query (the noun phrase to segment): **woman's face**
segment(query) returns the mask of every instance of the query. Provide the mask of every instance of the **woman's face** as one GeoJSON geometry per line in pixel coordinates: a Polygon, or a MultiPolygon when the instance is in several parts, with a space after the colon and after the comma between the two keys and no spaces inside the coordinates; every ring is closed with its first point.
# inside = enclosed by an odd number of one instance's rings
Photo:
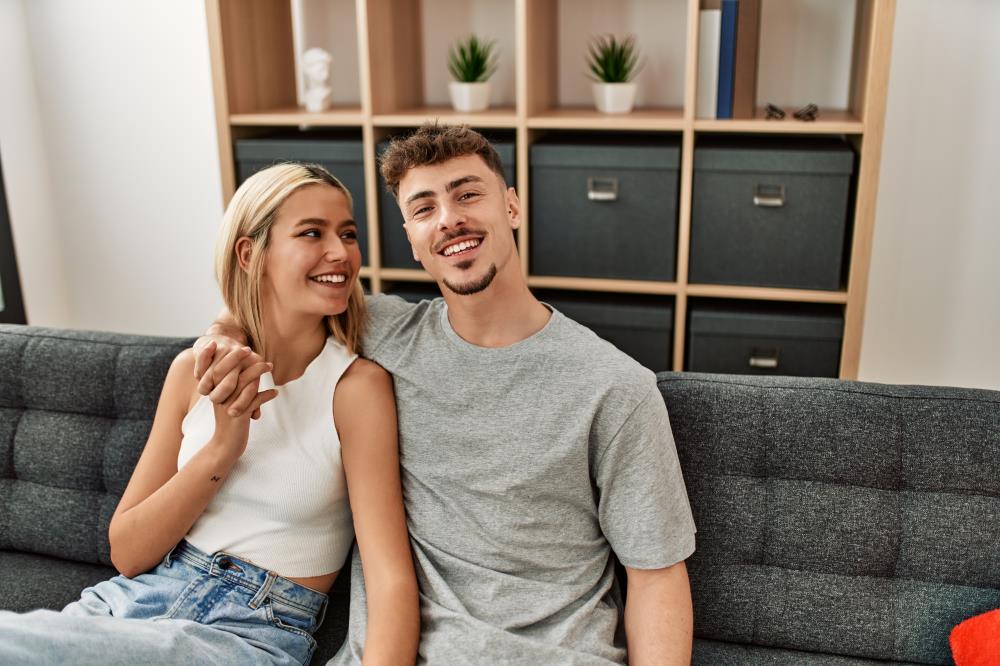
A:
{"type": "Polygon", "coordinates": [[[270,231],[269,244],[264,262],[261,293],[265,303],[290,315],[300,314],[329,316],[345,311],[361,266],[361,259],[357,236],[357,228],[345,195],[334,187],[321,184],[313,184],[302,187],[289,196],[280,208],[270,231]]]}

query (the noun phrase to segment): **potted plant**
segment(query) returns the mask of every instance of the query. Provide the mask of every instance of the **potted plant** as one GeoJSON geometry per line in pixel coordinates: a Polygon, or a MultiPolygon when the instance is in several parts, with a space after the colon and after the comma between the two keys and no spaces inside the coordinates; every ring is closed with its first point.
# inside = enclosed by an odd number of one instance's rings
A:
{"type": "Polygon", "coordinates": [[[448,64],[449,70],[454,79],[449,85],[449,91],[453,107],[456,111],[465,112],[483,111],[489,107],[490,99],[490,86],[489,79],[497,70],[497,60],[494,40],[482,40],[471,34],[467,39],[458,41],[449,52],[448,64]]]}
{"type": "Polygon", "coordinates": [[[634,36],[629,35],[620,41],[613,35],[605,35],[591,39],[588,50],[588,65],[594,81],[593,92],[597,109],[604,113],[628,113],[633,109],[638,85],[631,81],[641,67],[634,36]]]}

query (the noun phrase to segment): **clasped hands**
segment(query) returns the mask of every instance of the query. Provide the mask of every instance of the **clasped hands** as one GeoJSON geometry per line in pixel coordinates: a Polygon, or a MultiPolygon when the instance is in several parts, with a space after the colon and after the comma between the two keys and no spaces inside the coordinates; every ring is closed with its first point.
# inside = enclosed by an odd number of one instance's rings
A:
{"type": "Polygon", "coordinates": [[[260,406],[278,396],[275,389],[259,391],[261,376],[271,370],[273,366],[244,344],[232,338],[222,335],[207,335],[199,338],[194,345],[195,360],[194,373],[198,381],[197,390],[202,395],[208,396],[215,406],[217,417],[222,412],[232,418],[239,419],[248,415],[255,419],[260,418],[260,406]]]}

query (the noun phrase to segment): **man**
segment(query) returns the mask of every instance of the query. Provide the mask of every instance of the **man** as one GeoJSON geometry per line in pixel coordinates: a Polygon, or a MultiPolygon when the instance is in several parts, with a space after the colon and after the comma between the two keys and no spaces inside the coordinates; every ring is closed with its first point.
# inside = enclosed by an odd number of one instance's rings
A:
{"type": "MultiPolygon", "coordinates": [[[[691,597],[684,561],[693,551],[695,531],[665,408],[653,374],[585,328],[534,299],[523,276],[511,231],[521,223],[521,207],[514,189],[506,186],[498,154],[481,135],[465,127],[425,125],[408,138],[394,141],[382,159],[381,173],[400,204],[413,254],[440,286],[444,297],[415,305],[387,295],[369,298],[370,324],[363,353],[393,374],[397,399],[403,488],[421,598],[421,660],[431,664],[622,664],[627,657],[629,664],[689,664],[692,639],[691,597]],[[612,551],[628,570],[623,628],[612,551]]],[[[348,639],[332,664],[359,663],[366,629],[365,594],[358,556],[352,566],[351,622],[348,639]]]]}

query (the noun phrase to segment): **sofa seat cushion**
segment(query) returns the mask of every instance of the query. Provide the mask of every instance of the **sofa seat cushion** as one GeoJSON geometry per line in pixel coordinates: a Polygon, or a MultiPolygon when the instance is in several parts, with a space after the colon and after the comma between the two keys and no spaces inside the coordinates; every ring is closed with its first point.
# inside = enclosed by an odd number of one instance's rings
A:
{"type": "Polygon", "coordinates": [[[114,576],[118,573],[112,568],[101,565],[76,562],[43,555],[4,551],[0,551],[0,569],[3,573],[2,597],[0,601],[0,608],[17,612],[24,612],[40,608],[59,610],[68,604],[79,599],[81,590],[114,576]]]}
{"type": "MultiPolygon", "coordinates": [[[[778,666],[870,666],[887,663],[882,661],[834,655],[737,644],[697,639],[694,644],[692,666],[753,666],[757,665],[778,666]]],[[[911,662],[891,662],[896,666],[919,666],[911,662]]]]}

